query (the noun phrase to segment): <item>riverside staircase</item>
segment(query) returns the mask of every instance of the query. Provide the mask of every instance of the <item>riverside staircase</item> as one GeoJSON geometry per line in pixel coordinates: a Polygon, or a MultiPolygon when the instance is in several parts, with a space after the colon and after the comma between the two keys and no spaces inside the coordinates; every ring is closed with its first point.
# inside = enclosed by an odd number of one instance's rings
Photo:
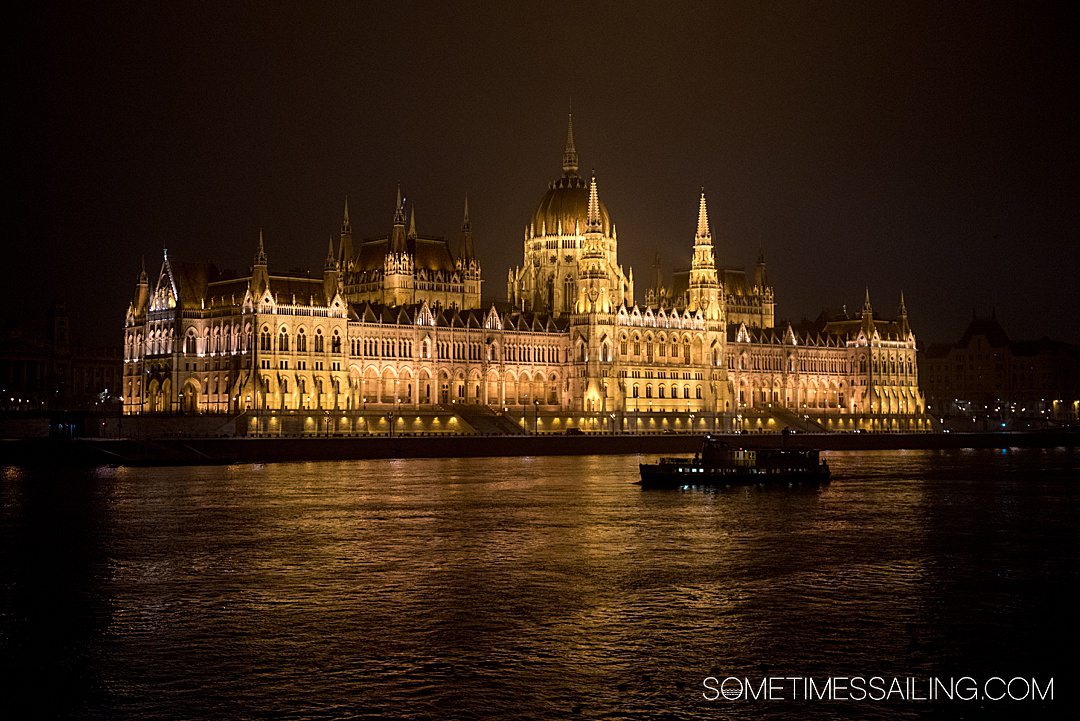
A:
{"type": "Polygon", "coordinates": [[[447,410],[452,411],[467,424],[479,435],[526,435],[526,431],[519,425],[507,417],[494,411],[486,405],[474,404],[454,404],[450,406],[442,406],[447,410]]]}

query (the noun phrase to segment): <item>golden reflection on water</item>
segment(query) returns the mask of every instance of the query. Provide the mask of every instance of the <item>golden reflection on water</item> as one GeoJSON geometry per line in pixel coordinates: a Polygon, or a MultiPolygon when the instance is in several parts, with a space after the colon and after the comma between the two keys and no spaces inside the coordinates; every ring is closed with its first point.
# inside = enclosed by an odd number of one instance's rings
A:
{"type": "MultiPolygon", "coordinates": [[[[3,493],[10,553],[28,554],[42,524],[74,524],[86,563],[60,570],[71,589],[46,606],[34,594],[44,579],[24,570],[12,586],[30,595],[17,602],[32,629],[47,628],[53,613],[73,614],[87,677],[100,680],[73,695],[108,716],[156,716],[168,710],[190,718],[302,715],[313,703],[414,719],[447,711],[481,718],[598,716],[617,708],[628,716],[649,717],[663,711],[688,719],[707,711],[693,689],[708,673],[921,672],[942,668],[968,669],[989,659],[1036,666],[1026,638],[1045,643],[1072,612],[1053,602],[1076,577],[1076,452],[918,452],[828,453],[835,480],[823,489],[644,492],[634,484],[639,456],[396,460],[146,469],[103,469],[87,476],[43,479],[5,471],[3,493]],[[1002,643],[998,653],[975,640],[984,636],[1002,643]]],[[[831,718],[826,708],[805,708],[807,718],[831,718]]],[[[49,557],[53,565],[69,551],[57,546],[49,557]]],[[[51,655],[29,667],[48,670],[51,655]]]]}

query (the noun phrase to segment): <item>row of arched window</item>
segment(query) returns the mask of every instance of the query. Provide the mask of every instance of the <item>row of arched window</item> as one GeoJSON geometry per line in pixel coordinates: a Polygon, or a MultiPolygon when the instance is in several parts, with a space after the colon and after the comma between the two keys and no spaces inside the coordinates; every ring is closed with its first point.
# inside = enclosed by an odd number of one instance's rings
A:
{"type": "MultiPolygon", "coordinates": [[[[263,326],[260,331],[259,338],[259,350],[263,352],[288,352],[305,353],[309,352],[308,337],[305,328],[298,328],[295,337],[291,337],[287,327],[283,326],[279,329],[276,338],[276,343],[269,326],[263,326]]],[[[327,349],[326,339],[321,328],[316,328],[311,344],[313,353],[325,353],[327,349]]],[[[329,349],[331,353],[342,353],[341,333],[335,328],[330,337],[329,349]]]]}

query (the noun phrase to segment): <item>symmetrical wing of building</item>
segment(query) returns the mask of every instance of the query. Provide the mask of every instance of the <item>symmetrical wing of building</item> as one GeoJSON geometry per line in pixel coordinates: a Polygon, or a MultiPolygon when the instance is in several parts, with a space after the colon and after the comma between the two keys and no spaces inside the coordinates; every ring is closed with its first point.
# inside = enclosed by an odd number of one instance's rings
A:
{"type": "Polygon", "coordinates": [[[299,427],[356,431],[375,414],[411,418],[411,430],[444,430],[450,417],[470,419],[493,412],[544,432],[575,426],[601,430],[651,430],[701,428],[927,428],[917,377],[915,340],[902,303],[897,319],[878,319],[867,299],[859,317],[824,318],[814,328],[775,325],[775,296],[761,256],[753,274],[717,266],[704,189],[697,200],[697,227],[687,244],[689,272],[677,273],[672,288],[650,288],[643,302],[636,302],[633,271],[619,264],[617,227],[599,192],[596,177],[582,178],[570,120],[560,177],[550,184],[523,232],[523,263],[507,273],[505,301],[481,301],[481,265],[476,255],[467,204],[458,239],[420,235],[399,191],[388,235],[354,241],[347,201],[339,238],[330,240],[322,275],[271,272],[261,230],[250,274],[228,275],[210,264],[179,261],[166,253],[154,283],[143,270],[125,320],[124,408],[126,413],[213,413],[308,419],[299,427]]]}

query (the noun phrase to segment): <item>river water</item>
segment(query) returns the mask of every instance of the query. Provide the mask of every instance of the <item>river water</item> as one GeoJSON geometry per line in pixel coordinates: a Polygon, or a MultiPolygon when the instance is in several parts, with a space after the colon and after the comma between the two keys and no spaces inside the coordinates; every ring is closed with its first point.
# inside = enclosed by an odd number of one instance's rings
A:
{"type": "Polygon", "coordinates": [[[2,587],[0,626],[7,708],[36,716],[91,719],[396,718],[1021,718],[1057,717],[1076,701],[1077,593],[1080,583],[1080,450],[831,452],[834,482],[821,490],[642,491],[632,483],[642,456],[436,459],[149,469],[103,468],[88,472],[5,469],[0,492],[2,587]],[[702,683],[706,676],[1055,677],[1055,701],[999,702],[706,701],[702,683]]]}

